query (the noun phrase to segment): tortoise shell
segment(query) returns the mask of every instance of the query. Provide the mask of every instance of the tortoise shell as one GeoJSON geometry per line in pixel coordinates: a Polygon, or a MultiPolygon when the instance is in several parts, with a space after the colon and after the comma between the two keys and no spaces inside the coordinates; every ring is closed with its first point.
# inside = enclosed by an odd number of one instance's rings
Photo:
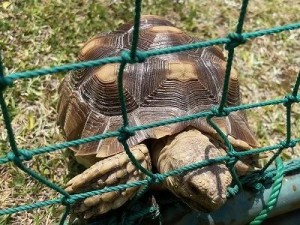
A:
{"type": "MultiPolygon", "coordinates": [[[[209,109],[219,104],[221,98],[226,62],[220,47],[215,46],[156,56],[146,59],[144,63],[127,64],[123,76],[123,84],[129,121],[129,126],[136,126],[158,121],[192,114],[209,109]]],[[[67,140],[78,139],[116,130],[122,126],[121,110],[117,87],[117,75],[119,67],[117,63],[77,70],[70,73],[63,81],[59,89],[58,118],[58,123],[62,128],[67,140]]],[[[157,16],[142,16],[140,26],[140,35],[137,49],[141,51],[175,46],[200,41],[195,38],[180,30],[167,20],[157,16]]],[[[121,50],[130,50],[133,33],[133,22],[125,24],[115,31],[110,33],[97,35],[85,44],[79,54],[78,61],[85,61],[120,55],[121,50]]],[[[256,146],[256,140],[248,126],[244,112],[233,112],[228,116],[213,119],[230,138],[234,145],[243,148],[256,146]]],[[[133,146],[149,138],[158,138],[177,133],[189,126],[193,126],[202,132],[212,135],[217,132],[202,118],[139,131],[127,141],[129,146],[133,146]]],[[[116,137],[88,143],[72,148],[80,155],[96,155],[100,158],[107,157],[124,150],[116,137]]],[[[227,106],[240,105],[240,96],[239,85],[236,72],[233,70],[229,84],[227,106]]]]}

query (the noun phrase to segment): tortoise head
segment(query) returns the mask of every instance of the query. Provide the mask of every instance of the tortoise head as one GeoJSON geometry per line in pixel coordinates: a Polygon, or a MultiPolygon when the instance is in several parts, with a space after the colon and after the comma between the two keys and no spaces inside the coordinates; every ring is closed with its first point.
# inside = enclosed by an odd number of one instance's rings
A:
{"type": "MultiPolygon", "coordinates": [[[[232,180],[232,178],[228,169],[224,164],[219,163],[210,165],[175,176],[171,176],[166,179],[164,183],[166,187],[184,202],[188,204],[192,208],[199,210],[211,211],[220,207],[226,200],[226,191],[232,180]]],[[[161,141],[159,144],[155,144],[153,152],[156,157],[151,157],[158,160],[153,164],[156,165],[159,172],[164,173],[173,170],[205,160],[222,156],[226,154],[225,150],[219,147],[217,143],[212,143],[209,138],[196,129],[191,129],[169,137],[168,137],[164,144],[161,141]]]]}

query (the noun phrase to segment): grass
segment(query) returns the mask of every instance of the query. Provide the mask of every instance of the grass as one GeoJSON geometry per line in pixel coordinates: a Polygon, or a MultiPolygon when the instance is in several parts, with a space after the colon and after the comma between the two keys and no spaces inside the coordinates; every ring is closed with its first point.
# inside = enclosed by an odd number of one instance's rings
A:
{"type": "MultiPolygon", "coordinates": [[[[128,0],[95,1],[81,0],[29,0],[25,1],[17,0],[10,1],[0,1],[0,48],[4,57],[5,73],[9,74],[18,71],[22,71],[74,62],[81,45],[97,33],[109,31],[133,17],[134,5],[128,0]]],[[[243,103],[258,102],[283,96],[290,92],[299,70],[300,60],[300,30],[259,38],[249,41],[237,49],[234,64],[240,75],[243,103]]],[[[19,148],[33,148],[52,144],[63,140],[55,121],[56,117],[57,88],[65,73],[15,82],[13,88],[8,88],[5,92],[5,98],[8,105],[17,143],[19,148]]],[[[143,14],[152,14],[164,16],[184,30],[203,39],[207,39],[221,37],[234,30],[239,13],[240,1],[229,0],[205,1],[180,1],[160,0],[144,0],[143,5],[143,14]]],[[[15,167],[12,163],[0,165],[1,183],[0,190],[2,195],[0,202],[1,209],[53,198],[57,196],[55,192],[34,180],[15,167]]],[[[297,1],[277,0],[266,1],[252,0],[249,5],[249,9],[245,26],[245,31],[268,28],[276,26],[300,21],[299,10],[300,6],[297,1]]],[[[285,137],[285,112],[283,106],[271,106],[247,111],[250,125],[257,135],[262,146],[277,143],[285,137]]],[[[24,163],[29,167],[62,187],[68,179],[66,165],[68,158],[59,151],[34,157],[31,161],[24,163]]],[[[0,217],[0,224],[54,224],[58,222],[62,212],[60,206],[55,206],[0,217]]],[[[0,156],[5,156],[9,148],[3,123],[0,121],[0,156]]],[[[293,107],[292,119],[293,123],[293,137],[299,137],[300,132],[299,119],[299,105],[293,107]]],[[[285,159],[299,156],[300,149],[298,144],[293,150],[285,151],[285,159]]]]}

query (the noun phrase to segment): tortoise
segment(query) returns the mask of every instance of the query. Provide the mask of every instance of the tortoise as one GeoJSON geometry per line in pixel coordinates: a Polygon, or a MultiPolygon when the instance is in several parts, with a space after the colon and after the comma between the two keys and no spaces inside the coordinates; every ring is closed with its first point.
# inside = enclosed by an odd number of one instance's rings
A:
{"type": "MultiPolygon", "coordinates": [[[[123,83],[129,123],[131,127],[192,114],[210,109],[220,103],[226,64],[221,47],[213,46],[151,57],[147,59],[142,63],[128,64],[124,70],[123,83]]],[[[113,63],[96,67],[80,69],[72,72],[64,78],[59,88],[58,115],[58,122],[67,140],[78,139],[116,130],[122,126],[121,108],[117,88],[117,75],[120,64],[113,63]]],[[[216,132],[203,118],[181,122],[139,131],[127,140],[130,150],[143,167],[154,172],[163,173],[203,160],[226,155],[226,146],[216,132]]],[[[137,169],[131,162],[117,138],[108,138],[99,141],[95,141],[70,148],[75,152],[76,160],[87,168],[83,173],[76,176],[68,182],[66,190],[70,193],[78,193],[145,179],[146,175],[137,169]]],[[[218,209],[226,200],[226,190],[232,182],[232,177],[227,167],[222,162],[188,172],[181,175],[169,177],[163,182],[162,186],[170,191],[194,210],[212,211],[218,209]]],[[[175,46],[200,41],[177,28],[170,21],[158,16],[147,15],[141,17],[139,41],[137,49],[141,51],[175,46]]],[[[120,55],[121,51],[130,49],[133,32],[133,21],[119,27],[116,31],[95,36],[82,47],[78,57],[78,61],[92,60],[120,55]]],[[[78,202],[73,207],[73,213],[83,215],[85,219],[91,218],[122,206],[136,195],[140,187],[134,187],[119,191],[111,192],[94,196],[78,202]]],[[[222,129],[236,150],[247,150],[257,146],[257,140],[249,126],[244,112],[238,111],[223,117],[216,117],[212,120],[222,129]]],[[[239,105],[241,100],[237,72],[233,69],[230,76],[228,96],[226,106],[232,106],[239,105]]],[[[238,161],[236,167],[239,174],[243,174],[253,167],[249,162],[238,161]]]]}

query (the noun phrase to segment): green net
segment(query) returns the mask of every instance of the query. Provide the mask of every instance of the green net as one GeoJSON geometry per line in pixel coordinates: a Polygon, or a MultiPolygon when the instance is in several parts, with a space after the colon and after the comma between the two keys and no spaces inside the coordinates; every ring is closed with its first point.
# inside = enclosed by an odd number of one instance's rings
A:
{"type": "MultiPolygon", "coordinates": [[[[105,58],[91,61],[70,64],[49,68],[10,74],[4,77],[4,70],[0,57],[0,102],[4,121],[11,149],[6,156],[0,159],[0,164],[4,164],[8,162],[13,162],[16,166],[35,179],[60,193],[61,197],[54,199],[34,203],[0,210],[0,215],[5,215],[47,206],[55,204],[63,204],[65,207],[65,212],[62,217],[60,224],[64,223],[70,211],[72,204],[79,200],[108,192],[122,190],[130,187],[141,186],[146,187],[137,196],[141,196],[150,184],[162,182],[166,177],[170,176],[179,175],[185,172],[216,163],[222,163],[226,162],[234,179],[234,186],[227,191],[229,195],[237,192],[243,183],[249,183],[249,179],[253,183],[257,182],[265,176],[267,171],[266,169],[275,161],[277,171],[272,174],[274,181],[272,188],[272,192],[268,202],[265,207],[257,217],[253,220],[251,224],[260,224],[267,216],[276,203],[281,187],[283,176],[288,170],[300,169],[300,164],[298,161],[289,167],[284,167],[279,155],[284,149],[293,147],[300,142],[300,137],[292,138],[291,121],[291,109],[293,104],[299,104],[300,98],[298,91],[300,83],[300,73],[299,73],[291,93],[283,98],[270,100],[257,103],[246,104],[230,107],[226,107],[227,94],[229,81],[235,48],[251,39],[262,36],[300,28],[300,23],[296,23],[252,32],[243,32],[243,25],[247,9],[248,1],[243,1],[237,26],[235,32],[227,35],[226,37],[184,45],[146,51],[141,51],[137,50],[137,46],[139,39],[139,24],[141,12],[141,0],[136,0],[135,5],[134,32],[131,50],[122,52],[121,56],[105,58]],[[35,149],[19,149],[17,145],[11,124],[9,112],[3,94],[6,88],[13,85],[14,81],[20,79],[31,78],[40,76],[79,69],[104,65],[110,63],[120,63],[120,67],[118,75],[118,88],[123,118],[123,125],[119,130],[105,133],[90,137],[39,148],[35,149]],[[218,107],[214,107],[207,111],[199,112],[195,114],[172,119],[165,120],[139,126],[129,126],[126,107],[123,91],[123,73],[124,69],[128,63],[141,63],[149,57],[158,55],[167,54],[193,49],[206,47],[223,44],[228,52],[228,57],[221,101],[218,107]],[[107,138],[118,137],[118,140],[122,143],[127,154],[136,167],[147,175],[147,179],[88,192],[70,195],[61,187],[43,177],[26,166],[23,162],[27,160],[31,160],[33,156],[107,138]],[[225,156],[198,162],[164,174],[155,174],[145,169],[139,164],[130,151],[127,143],[127,139],[134,135],[137,131],[179,122],[196,119],[197,118],[205,118],[223,139],[228,149],[227,155],[225,156]],[[267,106],[270,105],[283,105],[286,109],[286,138],[278,144],[255,149],[243,152],[237,152],[230,143],[226,136],[217,125],[213,122],[212,118],[226,116],[231,112],[267,106]],[[261,176],[254,179],[250,176],[243,179],[239,179],[235,171],[234,166],[238,159],[244,157],[269,151],[273,150],[277,151],[260,172],[261,176]]],[[[138,218],[148,213],[155,211],[155,208],[150,208],[128,217],[128,224],[133,223],[138,218]]]]}

